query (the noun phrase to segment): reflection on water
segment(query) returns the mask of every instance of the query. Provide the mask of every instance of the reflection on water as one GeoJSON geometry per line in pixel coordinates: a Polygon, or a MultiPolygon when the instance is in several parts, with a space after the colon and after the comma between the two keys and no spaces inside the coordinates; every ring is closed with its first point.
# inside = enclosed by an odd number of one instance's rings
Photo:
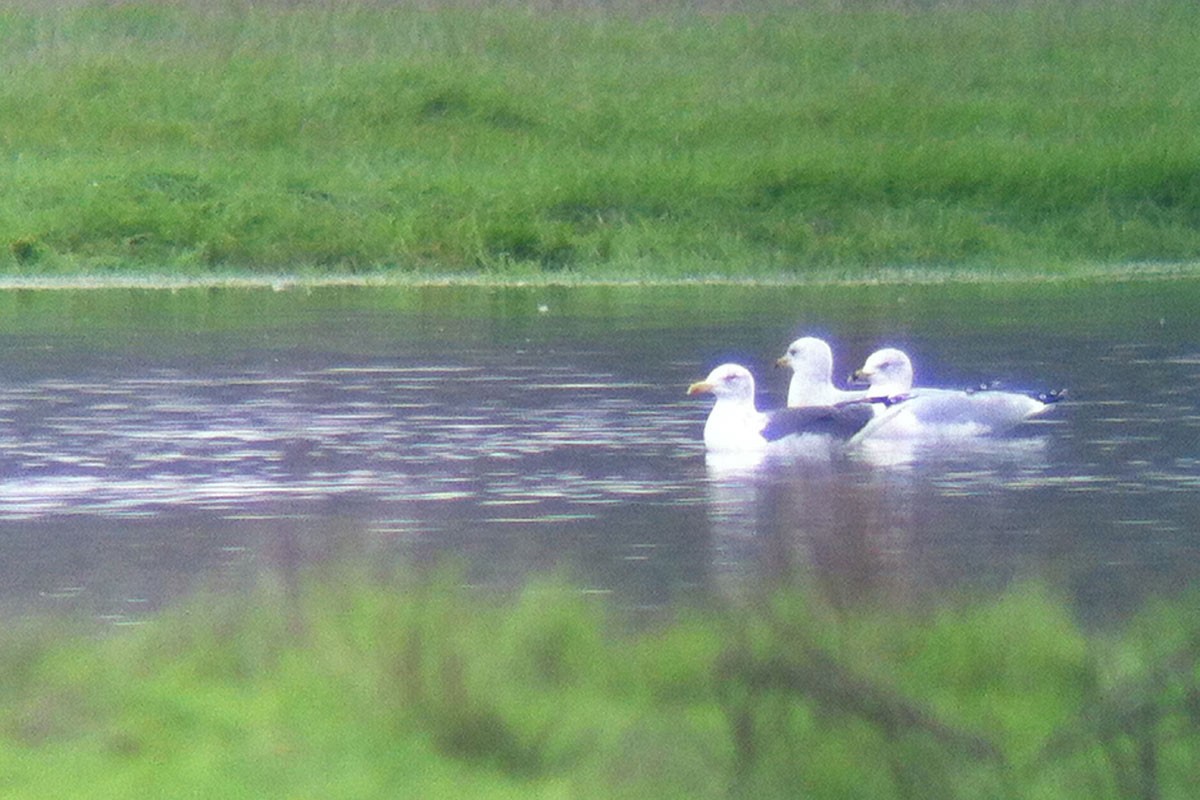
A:
{"type": "MultiPolygon", "coordinates": [[[[827,590],[855,595],[884,583],[889,591],[920,588],[907,585],[925,575],[920,564],[908,561],[923,557],[915,550],[923,536],[936,529],[944,536],[943,547],[956,548],[955,538],[970,539],[979,524],[1001,525],[999,509],[1011,501],[1005,496],[1024,481],[1035,484],[1046,475],[1046,437],[1022,436],[1013,438],[962,440],[954,442],[877,442],[854,448],[818,451],[802,457],[773,458],[755,463],[711,456],[707,461],[707,507],[726,577],[743,586],[754,583],[746,577],[763,569],[749,555],[757,552],[779,579],[790,580],[798,568],[815,567],[815,574],[830,579],[827,590]]],[[[992,571],[979,565],[963,564],[963,578],[992,571]]]]}
{"type": "Polygon", "coordinates": [[[535,569],[564,565],[585,584],[636,606],[710,594],[739,595],[771,580],[807,580],[848,601],[867,593],[902,599],[958,587],[988,588],[1028,575],[1050,579],[1096,618],[1119,612],[1147,591],[1165,590],[1194,579],[1198,543],[1200,340],[1192,318],[1163,311],[1163,303],[1182,302],[1179,285],[1117,304],[1107,293],[1080,299],[1093,316],[1064,313],[1063,298],[1013,303],[1010,317],[981,323],[979,307],[993,308],[997,298],[932,294],[913,310],[882,290],[839,290],[805,311],[798,295],[776,299],[770,291],[629,290],[631,298],[514,289],[481,301],[482,290],[449,290],[468,308],[364,290],[273,296],[266,312],[243,315],[248,293],[205,298],[117,297],[115,305],[165,304],[133,322],[102,307],[73,333],[51,300],[6,310],[8,379],[0,388],[0,573],[8,605],[79,609],[113,621],[137,619],[192,585],[228,586],[335,551],[348,538],[380,557],[462,556],[476,581],[508,584],[535,569]],[[833,339],[841,368],[882,344],[905,345],[928,381],[967,385],[988,377],[1069,386],[1074,398],[1006,439],[807,450],[759,463],[705,457],[699,435],[709,403],[682,394],[688,383],[722,360],[740,360],[759,372],[764,406],[781,403],[786,377],[763,368],[797,333],[821,333],[833,339]],[[29,330],[48,315],[47,333],[29,330]]]}
{"type": "MultiPolygon", "coordinates": [[[[606,451],[616,455],[642,437],[678,435],[691,442],[681,420],[653,419],[631,404],[639,386],[622,382],[582,383],[560,371],[498,374],[452,366],[344,368],[299,372],[283,377],[248,374],[204,378],[168,373],[84,383],[47,380],[0,393],[0,411],[13,432],[0,443],[5,469],[0,479],[0,519],[25,519],[54,514],[142,517],[171,512],[249,513],[283,503],[298,509],[344,496],[409,501],[442,501],[471,498],[484,507],[542,506],[552,498],[599,506],[659,490],[617,475],[595,476],[560,469],[562,453],[573,448],[587,448],[590,462],[606,451]]],[[[528,516],[529,521],[551,522],[541,513],[528,516]]]]}

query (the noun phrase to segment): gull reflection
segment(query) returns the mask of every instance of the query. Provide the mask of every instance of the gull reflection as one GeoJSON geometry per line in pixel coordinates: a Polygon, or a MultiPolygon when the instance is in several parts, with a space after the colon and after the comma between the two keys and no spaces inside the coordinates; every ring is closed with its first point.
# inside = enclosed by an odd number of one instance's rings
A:
{"type": "MultiPolygon", "coordinates": [[[[905,598],[927,583],[928,555],[915,543],[935,526],[944,527],[948,504],[963,496],[990,495],[1043,469],[1047,439],[1040,437],[1006,439],[890,440],[819,452],[807,448],[802,456],[711,453],[706,458],[705,494],[713,547],[713,570],[722,594],[737,596],[750,586],[802,581],[817,585],[833,602],[848,603],[868,595],[905,598]]],[[[966,515],[960,522],[968,530],[974,523],[966,515]]]]}

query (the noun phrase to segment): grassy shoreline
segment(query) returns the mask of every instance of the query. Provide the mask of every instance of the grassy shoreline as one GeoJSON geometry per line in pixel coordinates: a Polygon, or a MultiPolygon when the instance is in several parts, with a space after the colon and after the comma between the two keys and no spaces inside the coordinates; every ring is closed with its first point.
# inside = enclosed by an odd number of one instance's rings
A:
{"type": "Polygon", "coordinates": [[[781,274],[752,277],[717,274],[676,277],[642,275],[517,272],[513,274],[391,271],[346,274],[335,271],[319,273],[227,271],[175,274],[153,271],[81,272],[43,275],[0,272],[0,291],[42,290],[47,291],[108,290],[116,289],[171,290],[214,288],[290,290],[385,287],[395,288],[462,287],[484,288],[641,286],[648,287],[722,286],[739,287],[812,287],[964,284],[1040,284],[1152,282],[1200,279],[1200,263],[1176,264],[1135,264],[1081,268],[1064,273],[1040,274],[1014,270],[881,269],[858,275],[852,270],[836,274],[781,274]]]}
{"type": "Polygon", "coordinates": [[[674,3],[667,12],[630,2],[614,12],[590,6],[548,11],[535,4],[434,4],[420,11],[389,3],[67,4],[0,11],[0,60],[9,76],[0,89],[0,181],[0,274],[93,276],[116,271],[194,275],[295,272],[337,275],[465,275],[484,279],[801,280],[918,274],[1088,275],[1096,264],[1195,263],[1200,256],[1200,142],[1200,67],[1190,55],[1200,9],[1179,0],[1137,3],[756,4],[719,11],[674,3]]]}

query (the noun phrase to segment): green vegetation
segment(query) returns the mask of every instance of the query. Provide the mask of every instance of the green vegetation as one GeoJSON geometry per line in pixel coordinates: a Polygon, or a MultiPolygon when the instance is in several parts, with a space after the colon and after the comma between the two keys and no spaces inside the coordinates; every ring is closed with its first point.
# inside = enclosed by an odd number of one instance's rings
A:
{"type": "Polygon", "coordinates": [[[1047,274],[1096,263],[1193,262],[1200,256],[1200,66],[1194,54],[1200,7],[1187,0],[1067,2],[752,2],[706,8],[704,3],[437,3],[425,11],[390,2],[57,3],[0,9],[0,183],[0,270],[13,274],[283,272],[682,277],[870,276],[882,268],[1047,274]]]}
{"type": "Polygon", "coordinates": [[[301,581],[265,582],[251,597],[189,602],[135,629],[97,638],[36,627],[6,628],[0,650],[0,784],[6,797],[387,797],[525,797],[1087,798],[1191,798],[1200,773],[1200,620],[1195,599],[1147,610],[1120,632],[1084,636],[1057,599],[1025,585],[994,600],[938,609],[831,608],[797,591],[634,623],[560,584],[536,584],[501,603],[444,577],[385,577],[341,565],[301,581]]]}

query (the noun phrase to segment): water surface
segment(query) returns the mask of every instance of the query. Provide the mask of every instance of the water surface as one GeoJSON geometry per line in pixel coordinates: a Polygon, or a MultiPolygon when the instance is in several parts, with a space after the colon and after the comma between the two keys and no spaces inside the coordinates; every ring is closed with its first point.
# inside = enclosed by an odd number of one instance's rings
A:
{"type": "Polygon", "coordinates": [[[391,288],[18,291],[0,294],[0,565],[3,601],[11,608],[65,608],[115,622],[136,620],[196,585],[230,589],[351,545],[375,558],[432,561],[447,553],[463,559],[474,582],[511,586],[536,569],[561,568],[584,585],[634,607],[746,591],[776,580],[809,583],[838,598],[915,598],[962,590],[986,591],[1026,577],[1047,581],[1069,596],[1084,617],[1107,620],[1148,595],[1192,583],[1199,561],[1200,324],[1195,319],[1200,281],[1148,283],[970,287],[391,288]],[[782,404],[788,376],[770,367],[792,337],[820,334],[833,343],[839,372],[847,373],[879,345],[901,346],[913,355],[921,384],[967,386],[994,379],[1014,388],[1069,388],[1072,399],[1010,437],[961,448],[904,453],[830,452],[754,468],[708,462],[699,439],[709,400],[684,396],[684,388],[721,361],[740,361],[757,373],[762,407],[782,404]]]}

